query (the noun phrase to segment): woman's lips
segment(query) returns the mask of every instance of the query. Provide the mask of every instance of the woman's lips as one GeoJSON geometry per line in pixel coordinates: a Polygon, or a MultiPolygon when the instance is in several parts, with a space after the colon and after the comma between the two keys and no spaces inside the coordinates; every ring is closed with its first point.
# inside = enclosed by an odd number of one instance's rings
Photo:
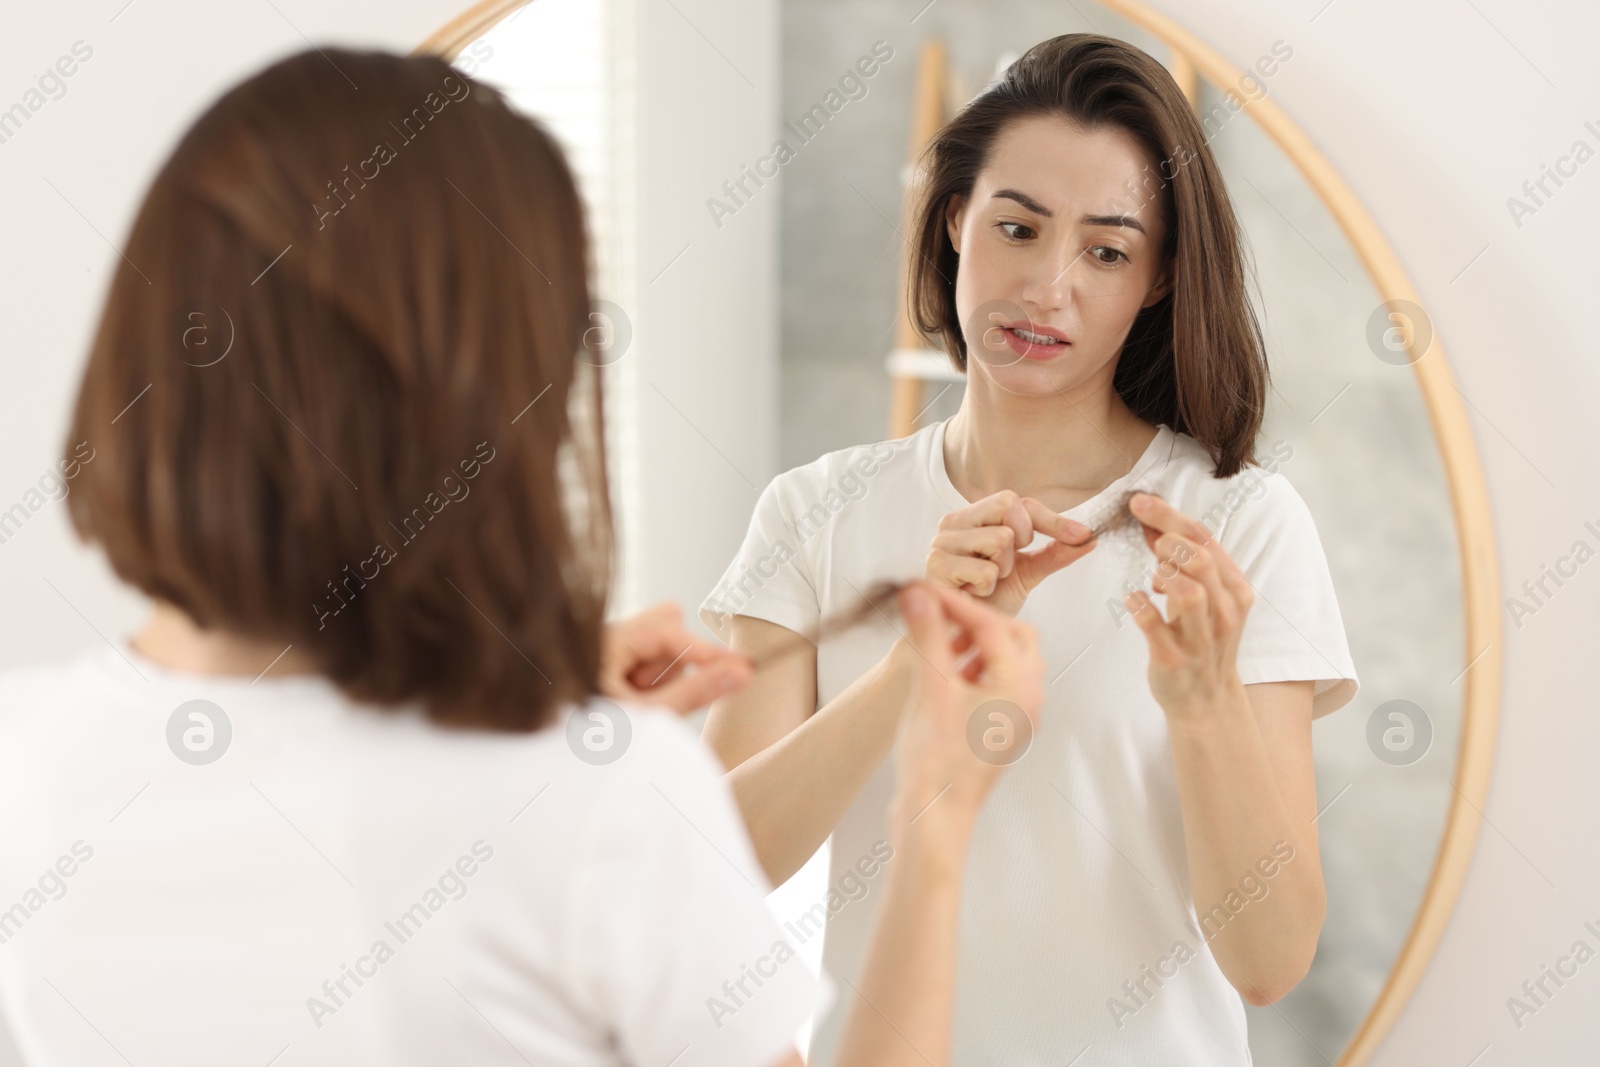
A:
{"type": "Polygon", "coordinates": [[[1023,358],[1039,361],[1047,361],[1058,356],[1070,346],[1070,342],[1042,343],[1026,341],[1012,329],[1007,327],[1000,327],[1008,345],[1023,358]]]}

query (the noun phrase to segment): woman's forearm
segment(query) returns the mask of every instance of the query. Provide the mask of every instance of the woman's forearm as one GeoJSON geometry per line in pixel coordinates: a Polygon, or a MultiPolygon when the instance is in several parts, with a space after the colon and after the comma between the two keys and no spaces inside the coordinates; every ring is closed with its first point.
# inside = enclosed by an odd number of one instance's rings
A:
{"type": "Polygon", "coordinates": [[[910,694],[919,656],[906,640],[899,640],[880,662],[786,736],[730,771],[729,780],[761,864],[773,885],[780,885],[793,875],[821,846],[860,791],[893,747],[899,716],[910,694]]]}
{"type": "Polygon", "coordinates": [[[839,992],[840,1009],[849,1012],[835,1061],[836,1067],[935,1067],[948,1063],[955,969],[959,941],[960,893],[967,833],[957,831],[938,841],[939,828],[931,827],[921,840],[910,840],[898,849],[858,986],[846,982],[839,992]]]}
{"type": "Polygon", "coordinates": [[[902,595],[902,613],[928,658],[916,665],[917,699],[908,703],[897,761],[897,782],[885,814],[896,854],[858,985],[844,979],[850,1006],[836,1060],[837,1067],[945,1067],[950,1060],[954,984],[961,930],[961,887],[968,847],[979,812],[1003,768],[973,757],[967,732],[973,710],[999,698],[1024,711],[1035,724],[1044,699],[1044,666],[1033,630],[955,591],[920,584],[902,595]],[[974,678],[965,677],[945,630],[946,620],[956,622],[979,667],[974,678]]]}
{"type": "Polygon", "coordinates": [[[1259,1005],[1279,1000],[1304,976],[1314,955],[1327,904],[1313,828],[1297,824],[1285,802],[1243,685],[1209,714],[1169,720],[1177,784],[1186,837],[1191,886],[1201,931],[1221,969],[1248,1002],[1259,1005]]]}

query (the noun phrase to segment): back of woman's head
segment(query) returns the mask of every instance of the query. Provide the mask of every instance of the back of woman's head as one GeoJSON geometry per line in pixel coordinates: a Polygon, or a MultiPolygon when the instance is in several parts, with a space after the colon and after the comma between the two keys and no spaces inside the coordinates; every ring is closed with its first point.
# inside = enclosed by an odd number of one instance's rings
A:
{"type": "Polygon", "coordinates": [[[439,721],[517,730],[539,727],[558,703],[594,692],[611,550],[600,420],[600,383],[593,363],[576,358],[590,321],[583,211],[569,170],[552,140],[499,96],[438,60],[328,49],[292,56],[233,88],[194,124],[159,173],[141,207],[111,287],[82,383],[70,439],[95,447],[68,500],[76,529],[102,546],[120,577],[212,629],[295,645],[354,697],[381,704],[421,699],[439,721]]]}

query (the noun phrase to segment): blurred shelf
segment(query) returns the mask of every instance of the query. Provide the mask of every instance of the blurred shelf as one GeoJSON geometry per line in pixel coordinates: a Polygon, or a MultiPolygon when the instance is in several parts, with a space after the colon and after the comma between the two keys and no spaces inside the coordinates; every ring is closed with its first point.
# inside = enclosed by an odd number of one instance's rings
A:
{"type": "Polygon", "coordinates": [[[963,382],[966,377],[955,369],[945,351],[925,348],[897,348],[889,353],[885,361],[886,370],[893,379],[913,379],[918,381],[963,382]]]}

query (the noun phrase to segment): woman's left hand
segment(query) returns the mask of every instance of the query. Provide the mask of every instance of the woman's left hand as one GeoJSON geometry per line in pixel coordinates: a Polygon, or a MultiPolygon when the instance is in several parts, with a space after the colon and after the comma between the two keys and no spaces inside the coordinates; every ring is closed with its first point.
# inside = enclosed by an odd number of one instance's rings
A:
{"type": "Polygon", "coordinates": [[[1244,621],[1256,595],[1242,571],[1205,528],[1156,495],[1138,493],[1132,501],[1135,516],[1141,520],[1146,541],[1159,560],[1151,589],[1167,596],[1166,618],[1142,589],[1128,596],[1125,602],[1148,641],[1150,652],[1149,679],[1153,695],[1169,716],[1186,717],[1204,714],[1205,709],[1238,692],[1237,653],[1244,621]]]}
{"type": "Polygon", "coordinates": [[[711,641],[691,635],[684,627],[679,606],[665,601],[635,615],[603,626],[600,689],[603,696],[665,706],[686,715],[749,683],[754,668],[749,658],[711,641]]]}

